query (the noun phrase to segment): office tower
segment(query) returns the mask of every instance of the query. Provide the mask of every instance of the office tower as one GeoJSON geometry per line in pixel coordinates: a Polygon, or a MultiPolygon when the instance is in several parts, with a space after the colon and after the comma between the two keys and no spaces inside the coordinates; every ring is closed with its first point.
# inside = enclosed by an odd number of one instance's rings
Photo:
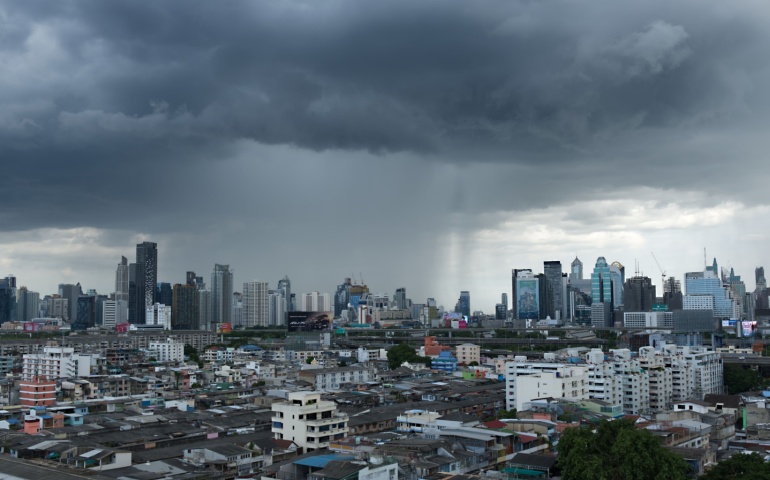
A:
{"type": "Polygon", "coordinates": [[[612,283],[612,290],[613,308],[617,309],[623,306],[623,289],[625,281],[625,267],[620,262],[616,261],[610,265],[610,276],[612,283]]]}
{"type": "Polygon", "coordinates": [[[718,319],[732,319],[737,318],[740,313],[727,288],[723,287],[720,279],[713,268],[708,267],[704,272],[689,272],[685,274],[685,288],[686,294],[683,299],[683,307],[686,310],[697,309],[713,310],[714,317],[718,319]]]}
{"type": "Polygon", "coordinates": [[[583,263],[579,260],[577,256],[576,257],[571,264],[571,268],[569,278],[571,280],[583,280],[583,263]]]}
{"type": "Polygon", "coordinates": [[[546,310],[546,315],[553,319],[559,319],[564,317],[562,290],[562,267],[560,261],[544,261],[545,292],[545,298],[540,299],[544,303],[546,310]]]}
{"type": "Polygon", "coordinates": [[[538,278],[534,275],[530,269],[517,270],[517,277],[514,283],[514,289],[515,295],[513,299],[514,318],[520,320],[530,319],[537,320],[540,316],[540,291],[538,278]]]}
{"type": "MultiPolygon", "coordinates": [[[[534,277],[531,269],[512,269],[512,306],[511,304],[513,319],[517,319],[532,318],[527,316],[521,317],[518,312],[518,300],[520,296],[517,290],[519,282],[517,280],[519,273],[528,272],[529,275],[525,275],[526,278],[534,277]]],[[[538,309],[539,307],[539,296],[538,298],[538,309]]],[[[531,314],[531,312],[527,312],[527,315],[531,314]]],[[[536,316],[540,317],[539,316],[539,311],[536,316]]],[[[539,292],[536,294],[539,295],[539,292]]]]}
{"type": "Polygon", "coordinates": [[[395,304],[397,309],[402,310],[407,309],[407,304],[406,291],[405,287],[400,287],[402,288],[397,288],[394,297],[395,304]]]}
{"type": "Polygon", "coordinates": [[[212,331],[212,299],[211,291],[203,289],[198,290],[199,298],[199,327],[201,330],[212,331]]]}
{"type": "Polygon", "coordinates": [[[157,249],[157,244],[152,242],[144,242],[136,245],[136,263],[134,264],[134,272],[131,272],[131,266],[129,266],[129,300],[133,307],[133,314],[129,312],[130,319],[137,324],[145,324],[145,315],[148,307],[153,306],[157,301],[156,289],[157,279],[157,262],[158,258],[157,249]]]}
{"type": "Polygon", "coordinates": [[[233,272],[228,265],[216,264],[211,276],[211,323],[231,323],[231,307],[233,288],[233,272]]]}
{"type": "Polygon", "coordinates": [[[470,295],[469,291],[461,291],[457,304],[455,308],[455,312],[467,317],[470,317],[471,312],[470,301],[470,295]]]}
{"type": "Polygon", "coordinates": [[[625,283],[623,292],[624,298],[623,304],[625,312],[651,312],[656,300],[656,290],[650,278],[645,276],[637,276],[628,279],[625,283]]]}
{"type": "Polygon", "coordinates": [[[146,325],[151,325],[162,326],[164,330],[171,330],[172,315],[171,306],[156,303],[153,305],[148,306],[145,313],[146,325]]]}
{"type": "Polygon", "coordinates": [[[231,317],[231,324],[234,328],[234,326],[238,326],[242,327],[245,326],[244,320],[244,316],[242,296],[241,292],[234,292],[232,298],[232,302],[231,306],[232,310],[231,317]]]}
{"type": "Polygon", "coordinates": [[[598,257],[591,278],[592,287],[591,288],[592,303],[607,303],[612,305],[612,281],[609,266],[604,257],[598,257]]]}
{"type": "MultiPolygon", "coordinates": [[[[172,315],[171,328],[174,330],[195,330],[199,328],[200,322],[200,301],[198,288],[193,277],[192,283],[180,284],[175,284],[172,291],[172,315]]],[[[190,281],[188,276],[188,282],[190,281]]]]}
{"type": "Polygon", "coordinates": [[[114,330],[118,322],[118,304],[119,300],[110,299],[105,301],[103,307],[101,323],[102,327],[109,330],[114,330]]]}
{"type": "Polygon", "coordinates": [[[17,290],[17,321],[24,322],[30,322],[33,318],[37,318],[39,313],[40,305],[39,293],[37,292],[29,291],[26,287],[22,286],[17,290]]]}
{"type": "Polygon", "coordinates": [[[337,286],[334,297],[334,314],[335,318],[339,318],[342,314],[342,312],[347,310],[350,302],[350,288],[352,283],[350,278],[345,278],[343,283],[337,286]]]}
{"type": "Polygon", "coordinates": [[[116,270],[115,293],[115,300],[129,301],[129,269],[127,259],[126,257],[122,256],[121,261],[118,265],[116,270]]]}
{"type": "Polygon", "coordinates": [[[163,282],[159,282],[156,286],[156,296],[157,302],[164,305],[171,306],[173,301],[173,291],[172,287],[170,283],[163,282]]]}
{"type": "Polygon", "coordinates": [[[128,318],[129,324],[138,324],[137,320],[139,316],[137,312],[137,276],[136,278],[137,266],[135,262],[128,265],[129,279],[129,295],[128,318]]]}
{"type": "Polygon", "coordinates": [[[7,278],[3,279],[0,279],[0,324],[11,321],[12,304],[15,303],[13,289],[9,280],[7,278]]]}
{"type": "Polygon", "coordinates": [[[265,327],[269,325],[269,312],[268,293],[269,287],[268,282],[255,281],[243,283],[243,291],[242,295],[244,324],[248,327],[258,326],[265,327]]]}
{"type": "Polygon", "coordinates": [[[767,288],[767,284],[764,272],[764,268],[761,266],[756,268],[755,269],[755,281],[756,289],[759,290],[767,288]]]}
{"type": "MultiPolygon", "coordinates": [[[[286,310],[288,316],[288,311],[296,310],[295,298],[295,294],[291,293],[291,284],[290,280],[288,276],[284,276],[284,278],[278,281],[277,291],[282,294],[286,302],[286,310]]],[[[286,323],[288,319],[287,315],[283,322],[286,323]]]]}
{"type": "Polygon", "coordinates": [[[52,294],[54,295],[46,296],[48,305],[45,309],[48,317],[62,319],[69,322],[69,316],[68,299],[64,298],[57,294],[52,294]]]}
{"type": "Polygon", "coordinates": [[[287,311],[287,307],[286,309],[287,302],[281,291],[275,290],[270,290],[268,293],[268,326],[282,326],[286,325],[287,311]]]}
{"type": "Polygon", "coordinates": [[[67,299],[68,307],[67,318],[71,321],[75,321],[77,318],[77,308],[79,295],[82,295],[82,290],[79,283],[75,285],[69,284],[60,284],[58,287],[58,293],[60,297],[67,299]]]}
{"type": "Polygon", "coordinates": [[[507,293],[502,293],[501,298],[501,303],[503,306],[505,311],[507,312],[508,308],[508,297],[507,293]]]}
{"type": "Polygon", "coordinates": [[[85,330],[94,327],[96,324],[97,312],[97,307],[96,303],[97,297],[92,295],[80,295],[77,300],[76,305],[76,316],[71,325],[72,330],[85,330]]]}

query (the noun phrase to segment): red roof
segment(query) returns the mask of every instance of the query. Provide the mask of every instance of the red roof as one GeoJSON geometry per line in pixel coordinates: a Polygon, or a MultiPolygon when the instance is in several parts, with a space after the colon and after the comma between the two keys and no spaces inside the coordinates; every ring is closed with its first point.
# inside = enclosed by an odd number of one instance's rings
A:
{"type": "Polygon", "coordinates": [[[499,420],[494,420],[487,422],[483,423],[483,424],[486,428],[493,429],[502,429],[507,427],[507,424],[499,420]]]}
{"type": "Polygon", "coordinates": [[[537,439],[537,436],[528,435],[522,434],[517,434],[522,443],[528,443],[533,441],[537,439]]]}

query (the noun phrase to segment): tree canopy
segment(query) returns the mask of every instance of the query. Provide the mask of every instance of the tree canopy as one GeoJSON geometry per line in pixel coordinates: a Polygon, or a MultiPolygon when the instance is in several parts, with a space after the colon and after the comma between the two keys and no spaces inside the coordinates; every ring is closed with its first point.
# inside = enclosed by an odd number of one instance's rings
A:
{"type": "Polygon", "coordinates": [[[699,480],[725,480],[730,479],[753,480],[764,480],[770,478],[770,464],[766,463],[761,455],[754,453],[749,454],[737,454],[726,460],[720,462],[705,474],[699,477],[699,480]]]}
{"type": "Polygon", "coordinates": [[[684,480],[689,478],[690,467],[685,460],[663,447],[659,439],[647,430],[638,429],[631,420],[618,420],[609,422],[601,422],[595,431],[588,427],[576,427],[565,430],[558,444],[558,461],[564,480],[684,480]]]}
{"type": "Polygon", "coordinates": [[[730,394],[737,394],[756,389],[763,388],[767,383],[759,372],[751,368],[740,365],[724,364],[724,381],[730,394]]]}
{"type": "Polygon", "coordinates": [[[388,364],[391,369],[395,369],[405,362],[416,363],[424,363],[429,365],[430,360],[429,358],[418,355],[413,347],[405,343],[401,343],[390,348],[387,353],[388,364]]]}

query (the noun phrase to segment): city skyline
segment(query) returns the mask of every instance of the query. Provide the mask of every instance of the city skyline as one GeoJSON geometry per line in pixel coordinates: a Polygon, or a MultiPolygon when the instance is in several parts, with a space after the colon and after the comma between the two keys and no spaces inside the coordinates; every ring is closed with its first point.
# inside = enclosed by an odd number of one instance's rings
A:
{"type": "Polygon", "coordinates": [[[752,287],[752,269],[770,263],[766,250],[769,235],[762,220],[770,214],[765,163],[770,99],[767,92],[768,9],[761,4],[725,4],[716,0],[622,4],[608,0],[539,2],[492,1],[472,9],[463,0],[369,3],[349,1],[311,3],[234,1],[227,4],[174,2],[0,2],[0,18],[9,33],[0,46],[5,75],[0,84],[0,155],[4,182],[0,186],[0,275],[15,274],[32,291],[54,292],[58,283],[76,283],[108,293],[121,255],[131,258],[136,244],[148,241],[159,244],[158,280],[181,284],[188,269],[208,278],[214,263],[235,268],[235,285],[256,279],[272,284],[288,274],[294,292],[332,291],[345,277],[362,275],[372,290],[390,293],[403,286],[415,302],[433,296],[449,310],[462,290],[471,292],[473,309],[492,313],[501,293],[510,292],[511,268],[542,269],[542,261],[560,260],[564,272],[577,253],[588,270],[599,256],[631,266],[637,263],[659,288],[660,274],[650,252],[676,278],[701,269],[703,251],[739,272],[752,287]]]}

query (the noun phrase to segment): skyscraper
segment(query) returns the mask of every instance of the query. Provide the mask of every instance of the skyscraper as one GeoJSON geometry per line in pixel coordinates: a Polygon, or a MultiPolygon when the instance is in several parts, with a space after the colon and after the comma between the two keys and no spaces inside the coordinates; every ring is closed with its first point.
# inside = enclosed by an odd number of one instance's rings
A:
{"type": "Polygon", "coordinates": [[[609,266],[604,257],[598,257],[591,278],[592,286],[591,291],[593,304],[600,303],[602,302],[612,304],[612,281],[609,266]]]}
{"type": "Polygon", "coordinates": [[[407,309],[407,303],[406,290],[405,286],[400,288],[397,288],[394,296],[394,300],[396,304],[396,308],[400,310],[407,309]]]}
{"type": "Polygon", "coordinates": [[[38,316],[40,302],[39,293],[37,292],[30,291],[25,287],[23,286],[17,290],[17,320],[21,322],[29,322],[38,316]]]}
{"type": "Polygon", "coordinates": [[[231,323],[233,284],[233,272],[228,265],[215,264],[211,279],[211,323],[231,323]]]}
{"type": "MultiPolygon", "coordinates": [[[[288,276],[284,276],[284,278],[278,281],[277,291],[281,292],[286,302],[286,311],[296,310],[296,306],[294,303],[294,296],[291,291],[291,284],[290,280],[288,276]]],[[[284,318],[284,323],[287,321],[288,317],[284,318]]]]}
{"type": "Polygon", "coordinates": [[[470,317],[471,312],[470,297],[470,291],[461,291],[460,296],[458,300],[456,312],[464,316],[470,317]]]}
{"type": "Polygon", "coordinates": [[[152,242],[144,242],[136,245],[136,261],[133,274],[129,265],[129,296],[134,295],[129,300],[129,317],[135,324],[145,324],[146,311],[156,303],[157,299],[156,291],[157,277],[157,263],[158,259],[157,244],[152,242]],[[131,279],[133,275],[133,286],[131,279]]]}
{"type": "Polygon", "coordinates": [[[623,303],[625,312],[651,312],[656,300],[656,290],[650,278],[645,276],[636,276],[626,280],[623,292],[624,299],[623,303]]]}
{"type": "Polygon", "coordinates": [[[286,307],[287,303],[286,299],[284,297],[282,292],[275,290],[270,290],[268,293],[268,326],[282,326],[286,325],[287,311],[286,307]]]}
{"type": "Polygon", "coordinates": [[[268,293],[269,287],[268,282],[264,282],[256,281],[247,282],[243,284],[242,298],[244,326],[249,327],[257,326],[264,327],[269,326],[269,312],[268,293]]]}
{"type": "Polygon", "coordinates": [[[579,260],[577,256],[576,257],[571,264],[571,272],[569,276],[570,280],[583,280],[583,263],[579,260]]]}
{"type": "Polygon", "coordinates": [[[82,292],[80,284],[59,284],[58,291],[59,296],[67,299],[68,310],[67,315],[68,321],[74,322],[77,318],[77,311],[78,299],[82,292]]]}
{"type": "Polygon", "coordinates": [[[755,281],[756,289],[760,290],[766,288],[767,288],[767,283],[765,278],[764,269],[761,265],[760,267],[755,268],[755,281]]]}
{"type": "Polygon", "coordinates": [[[342,312],[348,309],[348,305],[350,302],[350,288],[352,284],[351,278],[345,278],[343,283],[337,286],[334,297],[334,314],[335,318],[339,318],[342,314],[342,312]]]}
{"type": "Polygon", "coordinates": [[[11,282],[6,278],[4,279],[0,279],[0,325],[5,322],[11,321],[11,310],[12,305],[15,301],[12,287],[11,286],[11,282]]]}
{"type": "Polygon", "coordinates": [[[172,299],[171,329],[175,330],[193,330],[199,328],[200,320],[200,302],[198,286],[194,283],[187,283],[185,284],[175,284],[173,288],[172,299]]]}
{"type": "Polygon", "coordinates": [[[562,290],[562,267],[560,261],[544,261],[545,291],[545,298],[540,300],[544,302],[546,309],[546,314],[553,319],[561,318],[565,317],[563,305],[562,290]]]}
{"type": "Polygon", "coordinates": [[[127,259],[126,257],[122,256],[121,261],[118,265],[116,270],[115,293],[115,300],[129,301],[129,269],[127,259]]]}

